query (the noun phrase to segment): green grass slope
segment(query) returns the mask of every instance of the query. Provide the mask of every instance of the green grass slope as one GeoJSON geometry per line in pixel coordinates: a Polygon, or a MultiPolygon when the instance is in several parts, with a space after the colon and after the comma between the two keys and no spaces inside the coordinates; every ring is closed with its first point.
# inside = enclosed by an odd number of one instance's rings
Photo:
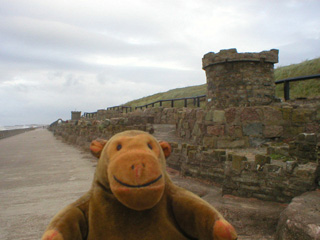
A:
{"type": "MultiPolygon", "coordinates": [[[[320,74],[320,57],[312,60],[308,60],[298,64],[293,64],[288,66],[280,67],[275,70],[275,81],[288,78],[303,76],[311,75],[320,74]]],[[[320,78],[316,79],[312,79],[304,81],[294,82],[290,83],[290,99],[301,98],[311,98],[320,97],[320,78]]],[[[278,84],[276,87],[276,96],[282,98],[283,98],[283,84],[278,84]]]]}
{"type": "MultiPolygon", "coordinates": [[[[193,97],[203,95],[205,95],[207,86],[206,84],[202,84],[202,85],[193,86],[182,88],[173,89],[166,92],[159,93],[129,102],[123,105],[134,107],[143,105],[161,100],[180,98],[189,97],[193,97]]],[[[175,103],[175,107],[182,107],[184,103],[183,101],[179,101],[175,103]]],[[[171,102],[164,102],[161,106],[167,107],[171,106],[171,102]]],[[[192,106],[193,102],[192,100],[188,100],[188,107],[192,106]]],[[[155,106],[159,106],[159,103],[156,105],[155,106]]]]}
{"type": "MultiPolygon", "coordinates": [[[[206,83],[201,85],[193,86],[182,88],[173,89],[166,92],[159,93],[139,99],[124,104],[122,105],[134,107],[143,105],[154,102],[160,100],[172,99],[175,98],[192,97],[206,94],[207,87],[206,83]]],[[[312,60],[308,60],[298,64],[294,64],[287,66],[275,68],[275,81],[288,78],[303,76],[309,75],[320,74],[320,57],[312,60]]],[[[290,99],[301,98],[311,98],[320,97],[320,79],[313,79],[309,80],[290,83],[290,99]]],[[[278,84],[276,87],[276,96],[283,99],[283,84],[278,84]]],[[[175,107],[182,107],[184,103],[181,101],[175,103],[175,107]]],[[[171,102],[162,103],[164,107],[169,107],[171,102]]],[[[188,100],[188,107],[192,105],[192,100],[188,100]]]]}

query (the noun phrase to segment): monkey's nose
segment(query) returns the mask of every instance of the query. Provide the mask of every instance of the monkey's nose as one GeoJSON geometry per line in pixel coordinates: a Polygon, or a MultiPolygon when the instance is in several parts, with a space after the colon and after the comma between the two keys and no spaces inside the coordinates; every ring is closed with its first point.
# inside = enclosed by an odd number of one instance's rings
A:
{"type": "Polygon", "coordinates": [[[145,164],[143,163],[139,163],[137,164],[133,164],[131,167],[131,168],[134,172],[136,178],[140,178],[142,174],[145,167],[145,164]]]}

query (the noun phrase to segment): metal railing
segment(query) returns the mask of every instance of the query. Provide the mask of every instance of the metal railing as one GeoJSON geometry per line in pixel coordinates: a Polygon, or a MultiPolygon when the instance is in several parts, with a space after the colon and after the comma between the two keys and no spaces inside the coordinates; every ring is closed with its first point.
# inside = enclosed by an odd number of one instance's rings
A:
{"type": "Polygon", "coordinates": [[[97,112],[90,112],[92,113],[85,112],[84,114],[83,112],[83,117],[88,118],[95,118],[97,116],[97,112]]]}
{"type": "Polygon", "coordinates": [[[284,99],[286,100],[290,100],[290,82],[301,81],[307,80],[320,78],[320,74],[315,74],[317,75],[300,76],[300,77],[289,78],[276,81],[275,84],[280,84],[284,83],[284,89],[283,87],[284,95],[284,99]]]}
{"type": "Polygon", "coordinates": [[[201,95],[199,96],[191,97],[181,98],[169,99],[163,100],[159,100],[154,102],[139,106],[136,106],[135,109],[139,109],[138,108],[142,109],[145,108],[143,107],[148,108],[148,106],[150,106],[154,107],[155,105],[155,104],[159,103],[160,108],[161,107],[163,102],[171,102],[171,106],[173,109],[174,105],[174,102],[177,101],[184,101],[184,107],[187,107],[188,105],[188,100],[193,99],[193,105],[199,107],[200,107],[200,99],[206,97],[206,95],[201,95]]]}
{"type": "Polygon", "coordinates": [[[124,108],[126,113],[129,111],[130,113],[132,111],[132,107],[128,106],[115,106],[113,107],[108,107],[107,110],[113,110],[118,111],[122,110],[123,112],[124,108]]]}

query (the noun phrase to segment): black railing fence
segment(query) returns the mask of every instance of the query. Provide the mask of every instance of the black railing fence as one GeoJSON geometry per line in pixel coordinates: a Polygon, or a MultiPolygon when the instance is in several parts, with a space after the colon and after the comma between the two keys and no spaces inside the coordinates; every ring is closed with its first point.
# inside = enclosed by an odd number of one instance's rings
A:
{"type": "Polygon", "coordinates": [[[317,75],[300,76],[300,77],[289,78],[276,81],[275,84],[282,84],[283,82],[284,86],[283,90],[284,92],[284,99],[286,100],[290,100],[290,82],[301,81],[313,79],[317,79],[320,78],[320,74],[315,74],[317,75]]]}
{"type": "Polygon", "coordinates": [[[171,102],[171,106],[173,109],[175,101],[184,101],[184,107],[187,107],[188,105],[188,100],[192,99],[193,101],[193,105],[197,107],[200,107],[200,101],[202,98],[206,98],[206,95],[202,95],[198,96],[192,97],[181,98],[169,99],[163,100],[159,100],[154,102],[139,106],[136,106],[135,109],[138,109],[148,108],[148,106],[152,106],[153,108],[158,102],[160,107],[162,106],[162,103],[167,102],[171,102]]]}
{"type": "Polygon", "coordinates": [[[113,107],[108,107],[107,110],[111,110],[120,111],[120,109],[123,113],[124,108],[126,113],[128,112],[131,112],[132,111],[132,107],[128,106],[115,106],[113,107]]]}
{"type": "Polygon", "coordinates": [[[84,112],[83,115],[83,117],[88,118],[95,118],[97,116],[97,112],[93,112],[89,113],[88,112],[84,112]]]}

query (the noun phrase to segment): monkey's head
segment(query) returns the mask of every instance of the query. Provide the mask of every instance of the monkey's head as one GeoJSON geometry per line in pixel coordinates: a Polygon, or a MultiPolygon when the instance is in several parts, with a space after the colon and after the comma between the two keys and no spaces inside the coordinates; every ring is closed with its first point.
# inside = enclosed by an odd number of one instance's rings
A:
{"type": "Polygon", "coordinates": [[[159,202],[164,192],[167,176],[165,166],[165,158],[169,156],[171,152],[171,146],[166,142],[158,142],[154,137],[147,133],[142,131],[125,131],[114,136],[109,140],[94,140],[91,144],[90,148],[93,154],[99,158],[96,175],[98,179],[105,187],[110,188],[111,191],[118,200],[120,202],[127,207],[138,211],[152,208],[159,202]]]}

